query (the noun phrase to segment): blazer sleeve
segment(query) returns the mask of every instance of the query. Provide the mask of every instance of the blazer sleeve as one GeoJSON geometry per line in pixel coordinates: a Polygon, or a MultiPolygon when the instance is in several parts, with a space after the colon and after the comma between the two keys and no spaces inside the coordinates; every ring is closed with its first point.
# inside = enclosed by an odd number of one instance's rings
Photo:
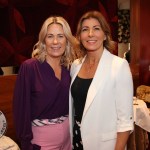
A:
{"type": "Polygon", "coordinates": [[[115,92],[116,98],[117,116],[118,117],[117,122],[117,132],[122,132],[131,130],[132,132],[133,128],[133,94],[133,83],[132,76],[128,62],[125,60],[123,60],[123,61],[119,67],[116,77],[116,94],[115,92]]]}
{"type": "Polygon", "coordinates": [[[31,141],[33,137],[31,127],[31,107],[30,103],[31,91],[31,83],[32,85],[31,78],[31,70],[28,64],[27,63],[23,63],[20,68],[19,73],[18,73],[14,91],[13,100],[13,110],[14,122],[16,131],[16,135],[21,145],[21,149],[24,150],[36,150],[40,149],[40,147],[36,145],[32,145],[31,142],[31,141]]]}

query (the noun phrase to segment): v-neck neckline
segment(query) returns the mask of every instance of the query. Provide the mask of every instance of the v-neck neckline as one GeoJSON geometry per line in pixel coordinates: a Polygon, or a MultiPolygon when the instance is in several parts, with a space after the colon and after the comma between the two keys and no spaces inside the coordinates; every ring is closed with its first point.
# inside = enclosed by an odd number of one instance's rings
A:
{"type": "Polygon", "coordinates": [[[63,73],[63,66],[61,64],[61,69],[60,78],[61,76],[60,80],[55,74],[54,70],[50,64],[45,60],[45,62],[49,67],[53,73],[54,77],[59,81],[63,80],[62,79],[63,73]]]}

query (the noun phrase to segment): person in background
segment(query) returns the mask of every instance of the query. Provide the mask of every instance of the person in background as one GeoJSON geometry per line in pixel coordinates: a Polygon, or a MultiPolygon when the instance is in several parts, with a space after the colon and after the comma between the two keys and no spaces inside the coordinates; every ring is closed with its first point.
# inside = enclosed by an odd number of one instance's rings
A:
{"type": "Polygon", "coordinates": [[[124,150],[130,133],[133,131],[133,84],[132,77],[128,63],[126,60],[114,55],[110,52],[114,50],[116,44],[112,41],[110,28],[104,17],[100,12],[96,11],[89,11],[83,15],[79,21],[77,28],[77,34],[76,34],[79,44],[78,59],[74,61],[71,67],[71,78],[72,78],[70,90],[70,100],[69,104],[70,108],[69,111],[70,127],[73,139],[73,149],[76,150],[124,150]]]}
{"type": "Polygon", "coordinates": [[[71,150],[71,142],[70,137],[68,116],[69,110],[69,88],[71,79],[69,70],[72,62],[75,58],[74,51],[73,49],[75,45],[75,38],[72,34],[69,25],[65,19],[59,16],[52,16],[45,20],[40,31],[39,35],[39,39],[35,46],[32,54],[33,58],[29,59],[22,63],[18,74],[14,92],[13,101],[13,105],[14,121],[16,130],[16,134],[21,144],[21,150],[71,150]]]}

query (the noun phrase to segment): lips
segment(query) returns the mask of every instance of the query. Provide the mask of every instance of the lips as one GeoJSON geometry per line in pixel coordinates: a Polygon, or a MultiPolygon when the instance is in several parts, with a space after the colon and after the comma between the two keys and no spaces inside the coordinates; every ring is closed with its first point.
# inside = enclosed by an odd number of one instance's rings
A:
{"type": "Polygon", "coordinates": [[[51,47],[51,49],[56,50],[60,49],[62,47],[58,46],[56,47],[51,47]]]}
{"type": "Polygon", "coordinates": [[[87,42],[92,44],[96,42],[96,40],[87,40],[87,42]]]}

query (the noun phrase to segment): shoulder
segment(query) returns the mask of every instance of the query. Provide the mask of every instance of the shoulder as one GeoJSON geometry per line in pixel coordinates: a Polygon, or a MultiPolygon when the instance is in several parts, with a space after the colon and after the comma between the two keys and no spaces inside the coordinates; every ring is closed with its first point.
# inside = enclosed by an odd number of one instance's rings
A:
{"type": "Polygon", "coordinates": [[[118,56],[113,54],[108,51],[107,52],[108,57],[112,60],[113,65],[117,66],[121,66],[123,64],[129,65],[128,64],[127,60],[118,56]]]}
{"type": "Polygon", "coordinates": [[[127,63],[126,59],[120,57],[112,54],[113,56],[113,61],[114,61],[119,64],[126,63],[127,63]]]}
{"type": "Polygon", "coordinates": [[[35,69],[38,64],[39,63],[40,63],[37,59],[33,58],[32,58],[25,60],[21,65],[19,71],[19,72],[23,73],[32,72],[34,69],[34,67],[35,69]]]}
{"type": "Polygon", "coordinates": [[[31,58],[26,60],[21,64],[21,67],[24,67],[31,68],[35,66],[39,63],[41,63],[35,58],[31,58]]]}
{"type": "Polygon", "coordinates": [[[102,57],[106,62],[106,60],[110,62],[110,63],[114,63],[113,62],[117,65],[120,65],[125,62],[126,63],[127,62],[126,59],[125,59],[113,54],[110,52],[105,48],[103,53],[102,57]]]}
{"type": "Polygon", "coordinates": [[[105,55],[110,58],[111,58],[115,61],[121,62],[125,60],[125,59],[113,54],[110,52],[105,48],[104,51],[104,55],[105,55]]]}
{"type": "Polygon", "coordinates": [[[81,59],[78,59],[74,60],[71,66],[71,68],[73,68],[78,65],[81,64],[82,60],[81,62],[81,59]]]}
{"type": "Polygon", "coordinates": [[[118,70],[126,68],[129,68],[129,64],[126,59],[120,57],[113,54],[106,50],[104,51],[105,55],[105,59],[107,59],[107,60],[111,66],[113,68],[115,69],[113,70],[118,70]]]}
{"type": "Polygon", "coordinates": [[[74,59],[73,65],[78,65],[82,63],[82,59],[84,58],[79,58],[75,60],[74,59]]]}
{"type": "Polygon", "coordinates": [[[81,65],[85,58],[79,58],[75,60],[74,61],[72,64],[71,68],[73,68],[79,65],[81,65]]]}
{"type": "Polygon", "coordinates": [[[121,58],[118,56],[114,56],[113,63],[114,61],[114,65],[122,67],[125,66],[129,67],[129,64],[126,59],[122,58],[121,58]]]}
{"type": "Polygon", "coordinates": [[[112,62],[112,66],[113,70],[117,73],[115,74],[119,73],[120,75],[120,73],[125,75],[127,73],[131,73],[129,64],[126,59],[122,58],[119,57],[114,55],[113,58],[112,62]]]}
{"type": "Polygon", "coordinates": [[[39,61],[35,58],[31,58],[26,60],[21,64],[24,65],[30,65],[35,64],[39,61]]]}
{"type": "Polygon", "coordinates": [[[83,59],[79,59],[81,58],[74,60],[74,61],[71,66],[70,73],[71,76],[75,73],[79,65],[81,65],[83,61],[83,59]]]}

